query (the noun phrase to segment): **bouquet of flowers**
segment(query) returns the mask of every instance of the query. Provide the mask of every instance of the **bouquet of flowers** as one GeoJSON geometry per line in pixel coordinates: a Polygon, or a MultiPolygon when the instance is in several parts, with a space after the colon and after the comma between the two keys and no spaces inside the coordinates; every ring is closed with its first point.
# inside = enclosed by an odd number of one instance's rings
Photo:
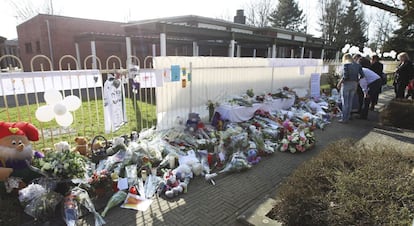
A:
{"type": "Polygon", "coordinates": [[[98,170],[94,172],[93,172],[92,176],[88,179],[88,183],[93,187],[96,188],[100,188],[108,186],[110,181],[110,178],[107,170],[103,169],[104,170],[98,170]]]}
{"type": "Polygon", "coordinates": [[[315,142],[315,138],[313,132],[309,128],[305,128],[302,130],[296,130],[292,133],[287,135],[282,139],[281,144],[279,150],[283,152],[285,151],[289,151],[292,153],[294,153],[298,151],[300,152],[304,152],[312,148],[315,142]]]}
{"type": "Polygon", "coordinates": [[[219,103],[217,102],[213,102],[212,100],[208,100],[207,105],[207,109],[209,112],[209,122],[211,122],[215,111],[215,108],[219,106],[219,103]]]}
{"type": "Polygon", "coordinates": [[[88,160],[87,158],[81,155],[77,152],[66,150],[62,151],[47,152],[44,158],[35,158],[32,163],[33,166],[39,169],[43,173],[52,177],[63,179],[84,178],[87,170],[88,160]]]}
{"type": "Polygon", "coordinates": [[[254,93],[253,89],[247,89],[246,91],[246,95],[250,97],[250,98],[254,97],[255,94],[254,93]]]}

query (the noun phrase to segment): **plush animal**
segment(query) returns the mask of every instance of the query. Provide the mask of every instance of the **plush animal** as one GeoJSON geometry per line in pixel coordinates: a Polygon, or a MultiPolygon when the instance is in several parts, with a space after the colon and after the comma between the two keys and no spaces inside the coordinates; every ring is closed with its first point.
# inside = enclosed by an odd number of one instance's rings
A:
{"type": "Polygon", "coordinates": [[[27,182],[40,175],[36,174],[29,169],[30,163],[33,157],[42,157],[42,154],[38,152],[34,152],[30,141],[39,141],[39,134],[37,128],[32,124],[25,122],[19,122],[13,123],[0,121],[0,174],[4,174],[0,177],[0,181],[6,179],[10,176],[23,178],[27,182]]]}
{"type": "MultiPolygon", "coordinates": [[[[182,193],[186,193],[189,181],[189,178],[184,179],[184,181],[180,181],[180,175],[177,175],[177,171],[175,170],[168,170],[164,175],[164,181],[160,183],[160,185],[158,189],[158,194],[160,195],[164,195],[168,198],[172,198],[177,196],[182,193]]],[[[184,171],[192,172],[188,165],[185,167],[189,167],[184,171]]]]}
{"type": "Polygon", "coordinates": [[[61,152],[67,150],[71,150],[69,143],[66,141],[61,141],[59,142],[54,144],[54,147],[55,151],[61,152]]]}
{"type": "Polygon", "coordinates": [[[107,149],[106,151],[107,155],[112,155],[119,151],[120,150],[126,150],[127,148],[126,144],[125,143],[125,138],[121,136],[122,137],[116,137],[113,139],[112,146],[107,149]]]}
{"type": "Polygon", "coordinates": [[[257,149],[254,148],[250,148],[247,152],[247,160],[250,164],[254,165],[260,162],[261,158],[258,154],[257,149]]]}
{"type": "Polygon", "coordinates": [[[86,137],[77,137],[75,138],[76,148],[75,146],[74,151],[79,153],[80,154],[84,156],[88,156],[89,155],[88,150],[88,141],[86,137]]]}

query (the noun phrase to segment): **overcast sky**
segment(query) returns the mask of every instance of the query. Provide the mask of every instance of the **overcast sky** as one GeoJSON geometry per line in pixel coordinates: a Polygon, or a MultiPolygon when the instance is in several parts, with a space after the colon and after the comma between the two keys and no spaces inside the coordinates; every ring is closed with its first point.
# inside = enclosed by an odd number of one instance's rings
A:
{"type": "MultiPolygon", "coordinates": [[[[32,4],[36,6],[40,6],[46,3],[52,3],[54,9],[56,14],[64,16],[122,22],[173,16],[194,15],[231,20],[236,13],[236,10],[245,8],[252,0],[152,0],[148,1],[138,0],[119,0],[115,1],[103,0],[0,0],[1,11],[0,16],[0,35],[9,39],[17,38],[16,26],[21,22],[16,19],[16,13],[9,1],[19,2],[19,4],[32,4]]],[[[308,20],[308,33],[318,37],[320,36],[318,22],[320,13],[319,4],[319,0],[297,0],[300,8],[304,11],[308,20]]]]}
{"type": "MultiPolygon", "coordinates": [[[[60,15],[74,17],[103,20],[122,22],[163,17],[189,15],[195,15],[215,18],[228,19],[232,19],[235,14],[237,9],[243,9],[252,0],[208,0],[204,1],[200,0],[152,0],[148,1],[136,0],[120,0],[116,1],[100,0],[54,0],[52,2],[55,13],[60,15]]],[[[20,23],[15,17],[16,13],[10,4],[10,0],[0,0],[1,11],[0,16],[0,35],[9,39],[17,38],[16,26],[20,23]]],[[[308,15],[309,23],[308,27],[311,34],[318,35],[316,31],[317,15],[316,10],[318,0],[299,0],[299,7],[308,15]]],[[[45,0],[30,0],[32,4],[38,6],[44,4],[45,0]]],[[[28,0],[13,0],[16,2],[23,4],[28,0]]]]}

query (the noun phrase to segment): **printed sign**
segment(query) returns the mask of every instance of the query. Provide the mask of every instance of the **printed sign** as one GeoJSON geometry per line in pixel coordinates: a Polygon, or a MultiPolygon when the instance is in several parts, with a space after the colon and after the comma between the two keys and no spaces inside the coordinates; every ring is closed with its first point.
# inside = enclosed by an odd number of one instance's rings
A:
{"type": "Polygon", "coordinates": [[[0,95],[10,95],[43,92],[53,87],[57,90],[66,90],[98,87],[102,87],[102,77],[99,70],[79,70],[75,71],[58,71],[36,72],[27,72],[5,73],[0,73],[0,95]]]}

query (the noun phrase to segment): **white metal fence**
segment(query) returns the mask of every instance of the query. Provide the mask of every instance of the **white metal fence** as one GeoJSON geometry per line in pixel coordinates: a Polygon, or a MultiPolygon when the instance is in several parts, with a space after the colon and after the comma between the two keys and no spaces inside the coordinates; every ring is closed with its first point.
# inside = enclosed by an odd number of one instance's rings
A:
{"type": "MultiPolygon", "coordinates": [[[[87,69],[87,63],[92,57],[87,57],[84,62],[84,70],[56,71],[45,71],[26,73],[13,70],[8,73],[0,73],[0,121],[26,121],[35,124],[42,133],[42,148],[62,140],[72,142],[76,136],[84,136],[92,139],[94,136],[104,134],[103,99],[103,85],[109,73],[115,75],[124,89],[127,122],[120,130],[114,131],[107,136],[128,134],[133,130],[137,131],[154,126],[161,130],[175,126],[177,116],[186,121],[189,112],[199,113],[202,119],[208,119],[207,101],[221,102],[246,92],[247,89],[253,89],[256,94],[273,92],[282,87],[286,86],[309,94],[310,84],[310,77],[312,73],[322,74],[339,72],[340,63],[335,61],[325,62],[315,59],[285,59],[209,57],[163,57],[147,58],[141,63],[138,58],[132,57],[136,66],[129,69],[115,68],[116,64],[121,65],[119,58],[112,56],[105,61],[106,68],[101,68],[102,62],[97,58],[99,70],[93,70],[87,69]],[[80,109],[74,112],[74,123],[68,128],[62,128],[54,122],[46,123],[39,122],[34,115],[37,108],[45,104],[43,92],[52,86],[61,91],[63,96],[72,95],[78,96],[84,101],[80,109]],[[153,65],[153,68],[139,68],[139,65],[153,65]],[[116,62],[109,68],[110,60],[116,62]]],[[[385,71],[394,70],[395,62],[385,63],[385,71]]],[[[42,55],[32,58],[32,67],[37,58],[48,58],[42,55]]],[[[0,62],[6,57],[11,57],[21,61],[14,56],[2,56],[0,62]]],[[[65,56],[64,57],[77,61],[74,57],[65,56]]]]}

